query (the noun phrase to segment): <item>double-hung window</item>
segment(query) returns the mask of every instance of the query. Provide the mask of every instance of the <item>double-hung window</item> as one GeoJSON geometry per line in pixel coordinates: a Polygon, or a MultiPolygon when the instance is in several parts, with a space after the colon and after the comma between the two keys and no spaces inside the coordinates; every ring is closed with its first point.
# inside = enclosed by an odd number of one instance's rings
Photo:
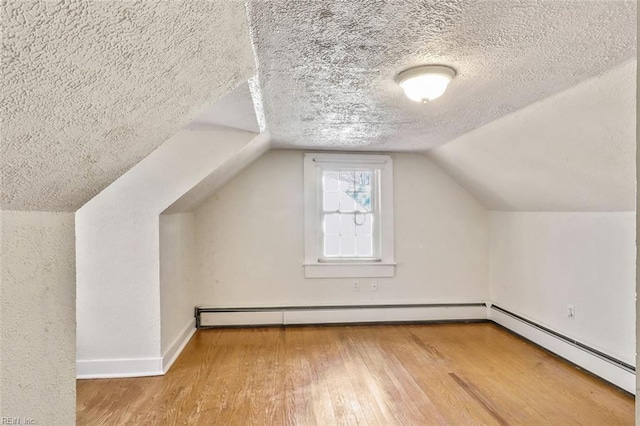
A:
{"type": "Polygon", "coordinates": [[[305,276],[310,278],[333,277],[388,277],[394,275],[393,234],[393,174],[391,157],[386,155],[307,153],[305,159],[305,276]]]}

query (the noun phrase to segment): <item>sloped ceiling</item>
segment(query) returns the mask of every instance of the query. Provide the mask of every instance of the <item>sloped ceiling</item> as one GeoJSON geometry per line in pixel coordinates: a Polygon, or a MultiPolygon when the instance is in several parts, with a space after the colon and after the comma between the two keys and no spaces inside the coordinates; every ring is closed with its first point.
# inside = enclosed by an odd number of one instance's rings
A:
{"type": "Polygon", "coordinates": [[[464,135],[428,153],[433,160],[466,188],[487,207],[493,210],[546,211],[631,211],[635,209],[636,89],[636,61],[632,60],[601,76],[584,82],[573,88],[525,108],[464,135]]]}
{"type": "Polygon", "coordinates": [[[260,131],[248,82],[244,81],[210,107],[199,114],[187,127],[193,129],[212,126],[219,126],[243,130],[255,133],[260,133],[260,131]]]}
{"type": "Polygon", "coordinates": [[[161,214],[171,214],[192,211],[207,201],[214,195],[215,191],[221,187],[236,175],[268,151],[270,147],[270,138],[268,132],[264,132],[255,136],[251,141],[219,167],[217,168],[200,182],[193,187],[166,209],[161,214]]]}
{"type": "Polygon", "coordinates": [[[166,209],[161,214],[171,214],[185,212],[193,210],[209,199],[215,192],[221,186],[271,148],[269,132],[260,132],[257,117],[252,98],[249,82],[244,82],[219,100],[210,108],[201,113],[193,122],[188,125],[186,129],[203,129],[230,128],[248,131],[255,134],[254,138],[198,183],[186,192],[166,209]]]}
{"type": "Polygon", "coordinates": [[[266,124],[276,147],[321,147],[334,149],[399,150],[426,150],[436,147],[473,129],[595,76],[636,56],[636,1],[478,0],[313,1],[303,2],[253,0],[248,3],[250,28],[257,57],[266,124]],[[394,78],[403,69],[425,63],[443,63],[454,67],[459,72],[444,96],[426,105],[414,103],[405,98],[394,78]]]}
{"type": "Polygon", "coordinates": [[[10,1],[2,3],[3,48],[2,59],[3,88],[0,109],[3,118],[1,152],[1,201],[3,209],[25,210],[74,211],[152,151],[216,100],[256,72],[243,3],[234,1],[165,2],[94,1],[36,2],[10,1]]]}

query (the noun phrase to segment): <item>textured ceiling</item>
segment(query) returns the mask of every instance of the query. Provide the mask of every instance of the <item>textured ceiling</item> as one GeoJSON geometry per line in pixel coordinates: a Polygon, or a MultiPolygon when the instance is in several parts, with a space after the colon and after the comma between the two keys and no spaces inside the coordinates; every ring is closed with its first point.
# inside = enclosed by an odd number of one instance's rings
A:
{"type": "Polygon", "coordinates": [[[221,0],[188,2],[144,1],[87,1],[44,2],[2,1],[2,90],[0,109],[3,118],[1,149],[1,201],[3,209],[26,210],[74,211],[193,119],[205,108],[255,72],[254,58],[247,27],[245,7],[242,2],[221,0]]]}
{"type": "Polygon", "coordinates": [[[527,107],[464,135],[428,153],[433,160],[459,182],[487,207],[493,210],[546,211],[631,211],[635,209],[636,89],[636,61],[632,60],[596,78],[588,80],[573,88],[527,107]]]}
{"type": "Polygon", "coordinates": [[[255,0],[248,3],[250,30],[256,54],[267,128],[276,147],[317,147],[380,150],[427,150],[480,126],[603,72],[636,56],[636,1],[491,0],[317,1],[295,2],[282,0],[266,1],[255,0]],[[426,105],[414,103],[405,98],[393,78],[403,69],[425,63],[441,63],[455,67],[458,74],[443,97],[426,105]]]}
{"type": "Polygon", "coordinates": [[[188,126],[190,128],[195,128],[211,126],[219,126],[243,130],[256,133],[261,132],[257,121],[252,98],[248,82],[243,82],[223,97],[218,100],[215,104],[198,115],[188,126]]]}

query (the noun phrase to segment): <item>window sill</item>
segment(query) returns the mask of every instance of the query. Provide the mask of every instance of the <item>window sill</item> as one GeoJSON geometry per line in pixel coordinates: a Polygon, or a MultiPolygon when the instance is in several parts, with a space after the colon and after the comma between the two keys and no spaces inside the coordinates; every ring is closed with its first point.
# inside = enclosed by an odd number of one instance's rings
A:
{"type": "Polygon", "coordinates": [[[304,263],[305,278],[374,278],[393,277],[395,274],[395,263],[383,263],[379,262],[371,263],[330,263],[325,262],[321,263],[304,263]]]}

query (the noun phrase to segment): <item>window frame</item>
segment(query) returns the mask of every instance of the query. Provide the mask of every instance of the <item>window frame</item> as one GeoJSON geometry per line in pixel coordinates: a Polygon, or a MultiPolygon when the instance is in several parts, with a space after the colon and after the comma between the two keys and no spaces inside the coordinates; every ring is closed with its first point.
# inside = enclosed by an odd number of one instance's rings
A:
{"type": "Polygon", "coordinates": [[[381,246],[380,241],[381,229],[380,216],[381,218],[380,188],[381,172],[379,168],[364,167],[359,164],[356,168],[351,164],[338,163],[332,162],[325,162],[322,167],[316,167],[317,176],[316,184],[318,185],[317,198],[317,241],[318,263],[341,263],[350,262],[354,263],[381,262],[381,246]],[[372,229],[372,256],[366,257],[357,255],[352,257],[342,256],[326,256],[324,252],[324,240],[323,217],[327,214],[324,209],[324,184],[323,177],[325,171],[333,171],[337,172],[348,171],[371,171],[373,176],[372,191],[372,208],[370,213],[375,220],[372,229]]]}
{"type": "Polygon", "coordinates": [[[389,155],[337,153],[304,153],[304,224],[305,250],[304,269],[306,278],[328,278],[351,277],[363,278],[372,277],[393,277],[395,273],[393,205],[393,158],[389,155]],[[377,225],[378,229],[374,241],[378,247],[378,256],[367,258],[351,257],[353,258],[325,257],[322,226],[323,208],[323,198],[322,176],[324,170],[336,171],[341,169],[346,170],[368,169],[373,170],[377,181],[376,189],[377,225]]]}

